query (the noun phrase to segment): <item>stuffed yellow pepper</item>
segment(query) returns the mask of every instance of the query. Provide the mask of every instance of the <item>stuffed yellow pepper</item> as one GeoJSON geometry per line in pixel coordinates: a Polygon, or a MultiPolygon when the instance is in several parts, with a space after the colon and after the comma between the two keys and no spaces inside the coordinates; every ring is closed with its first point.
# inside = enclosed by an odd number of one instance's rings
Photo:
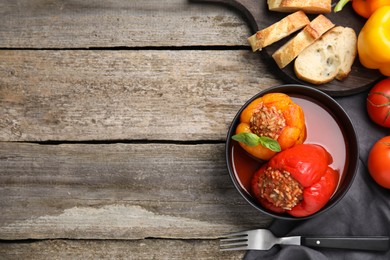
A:
{"type": "Polygon", "coordinates": [[[240,146],[250,154],[255,157],[264,160],[268,160],[278,152],[289,148],[297,144],[303,143],[306,137],[306,130],[304,114],[302,109],[299,105],[295,104],[291,98],[287,95],[282,93],[269,93],[253,101],[244,109],[240,115],[240,122],[236,129],[236,133],[232,138],[239,142],[240,146]]]}

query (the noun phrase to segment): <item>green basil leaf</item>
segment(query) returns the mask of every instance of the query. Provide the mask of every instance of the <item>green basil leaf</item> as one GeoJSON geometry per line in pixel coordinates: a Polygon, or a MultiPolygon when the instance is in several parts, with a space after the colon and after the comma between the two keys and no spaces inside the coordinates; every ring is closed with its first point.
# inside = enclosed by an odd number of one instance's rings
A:
{"type": "Polygon", "coordinates": [[[245,144],[249,146],[255,146],[260,144],[265,147],[275,152],[280,152],[281,148],[278,142],[275,140],[271,138],[263,136],[259,137],[259,136],[253,133],[240,133],[233,136],[232,135],[232,139],[245,144]]]}
{"type": "Polygon", "coordinates": [[[245,133],[240,133],[233,136],[232,135],[232,139],[245,144],[249,146],[255,146],[261,143],[259,141],[259,136],[258,136],[255,134],[251,133],[247,133],[243,132],[245,133]]]}
{"type": "Polygon", "coordinates": [[[281,150],[281,148],[278,142],[275,140],[271,138],[263,136],[259,137],[259,143],[263,146],[271,150],[272,151],[276,152],[280,152],[281,150]]]}

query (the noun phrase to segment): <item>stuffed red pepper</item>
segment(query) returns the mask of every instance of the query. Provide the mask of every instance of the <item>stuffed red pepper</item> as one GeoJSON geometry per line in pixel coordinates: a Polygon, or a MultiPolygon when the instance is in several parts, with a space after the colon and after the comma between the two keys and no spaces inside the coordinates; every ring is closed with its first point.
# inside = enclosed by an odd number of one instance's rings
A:
{"type": "Polygon", "coordinates": [[[252,193],[262,206],[272,211],[279,213],[287,213],[296,217],[303,217],[308,216],[320,210],[329,200],[335,191],[339,180],[339,173],[329,166],[333,160],[330,154],[321,146],[313,144],[300,144],[281,152],[276,155],[267,163],[262,166],[255,174],[252,180],[252,193]]]}

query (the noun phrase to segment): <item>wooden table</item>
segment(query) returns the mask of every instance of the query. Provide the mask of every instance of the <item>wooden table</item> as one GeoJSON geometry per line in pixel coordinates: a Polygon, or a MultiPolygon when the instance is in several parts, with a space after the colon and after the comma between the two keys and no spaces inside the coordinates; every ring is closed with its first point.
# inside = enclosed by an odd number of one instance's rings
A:
{"type": "Polygon", "coordinates": [[[247,23],[240,14],[225,6],[197,4],[182,0],[114,0],[110,1],[1,0],[0,7],[0,255],[4,259],[242,259],[244,252],[219,253],[218,235],[253,228],[267,227],[272,220],[249,206],[234,188],[227,172],[224,153],[227,130],[233,117],[243,103],[259,91],[282,83],[258,54],[252,53],[245,39],[252,33],[247,23]]]}

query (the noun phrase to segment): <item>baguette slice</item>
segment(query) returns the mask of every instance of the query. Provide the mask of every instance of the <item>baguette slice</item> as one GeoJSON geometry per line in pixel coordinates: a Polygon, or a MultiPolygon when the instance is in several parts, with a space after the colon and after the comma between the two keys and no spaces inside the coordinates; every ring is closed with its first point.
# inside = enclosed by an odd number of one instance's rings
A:
{"type": "Polygon", "coordinates": [[[347,27],[337,26],[326,33],[317,41],[303,51],[296,59],[294,65],[294,70],[298,78],[317,85],[329,82],[335,78],[341,80],[348,76],[351,70],[351,68],[357,54],[357,37],[355,31],[351,28],[347,27]]]}
{"type": "Polygon", "coordinates": [[[276,62],[279,68],[283,68],[296,58],[303,50],[314,42],[322,36],[325,32],[329,30],[335,26],[330,20],[323,15],[320,14],[307,25],[295,36],[273,53],[272,57],[276,62]]]}
{"type": "Polygon", "coordinates": [[[277,22],[249,37],[248,41],[252,48],[253,52],[260,50],[265,47],[288,36],[293,33],[301,29],[305,26],[310,23],[310,21],[306,14],[302,11],[298,11],[289,15],[277,22]]]}
{"type": "Polygon", "coordinates": [[[331,0],[268,0],[267,3],[268,3],[268,7],[270,11],[285,12],[294,12],[298,10],[302,10],[306,13],[318,14],[323,13],[330,13],[331,11],[331,0]]]}

